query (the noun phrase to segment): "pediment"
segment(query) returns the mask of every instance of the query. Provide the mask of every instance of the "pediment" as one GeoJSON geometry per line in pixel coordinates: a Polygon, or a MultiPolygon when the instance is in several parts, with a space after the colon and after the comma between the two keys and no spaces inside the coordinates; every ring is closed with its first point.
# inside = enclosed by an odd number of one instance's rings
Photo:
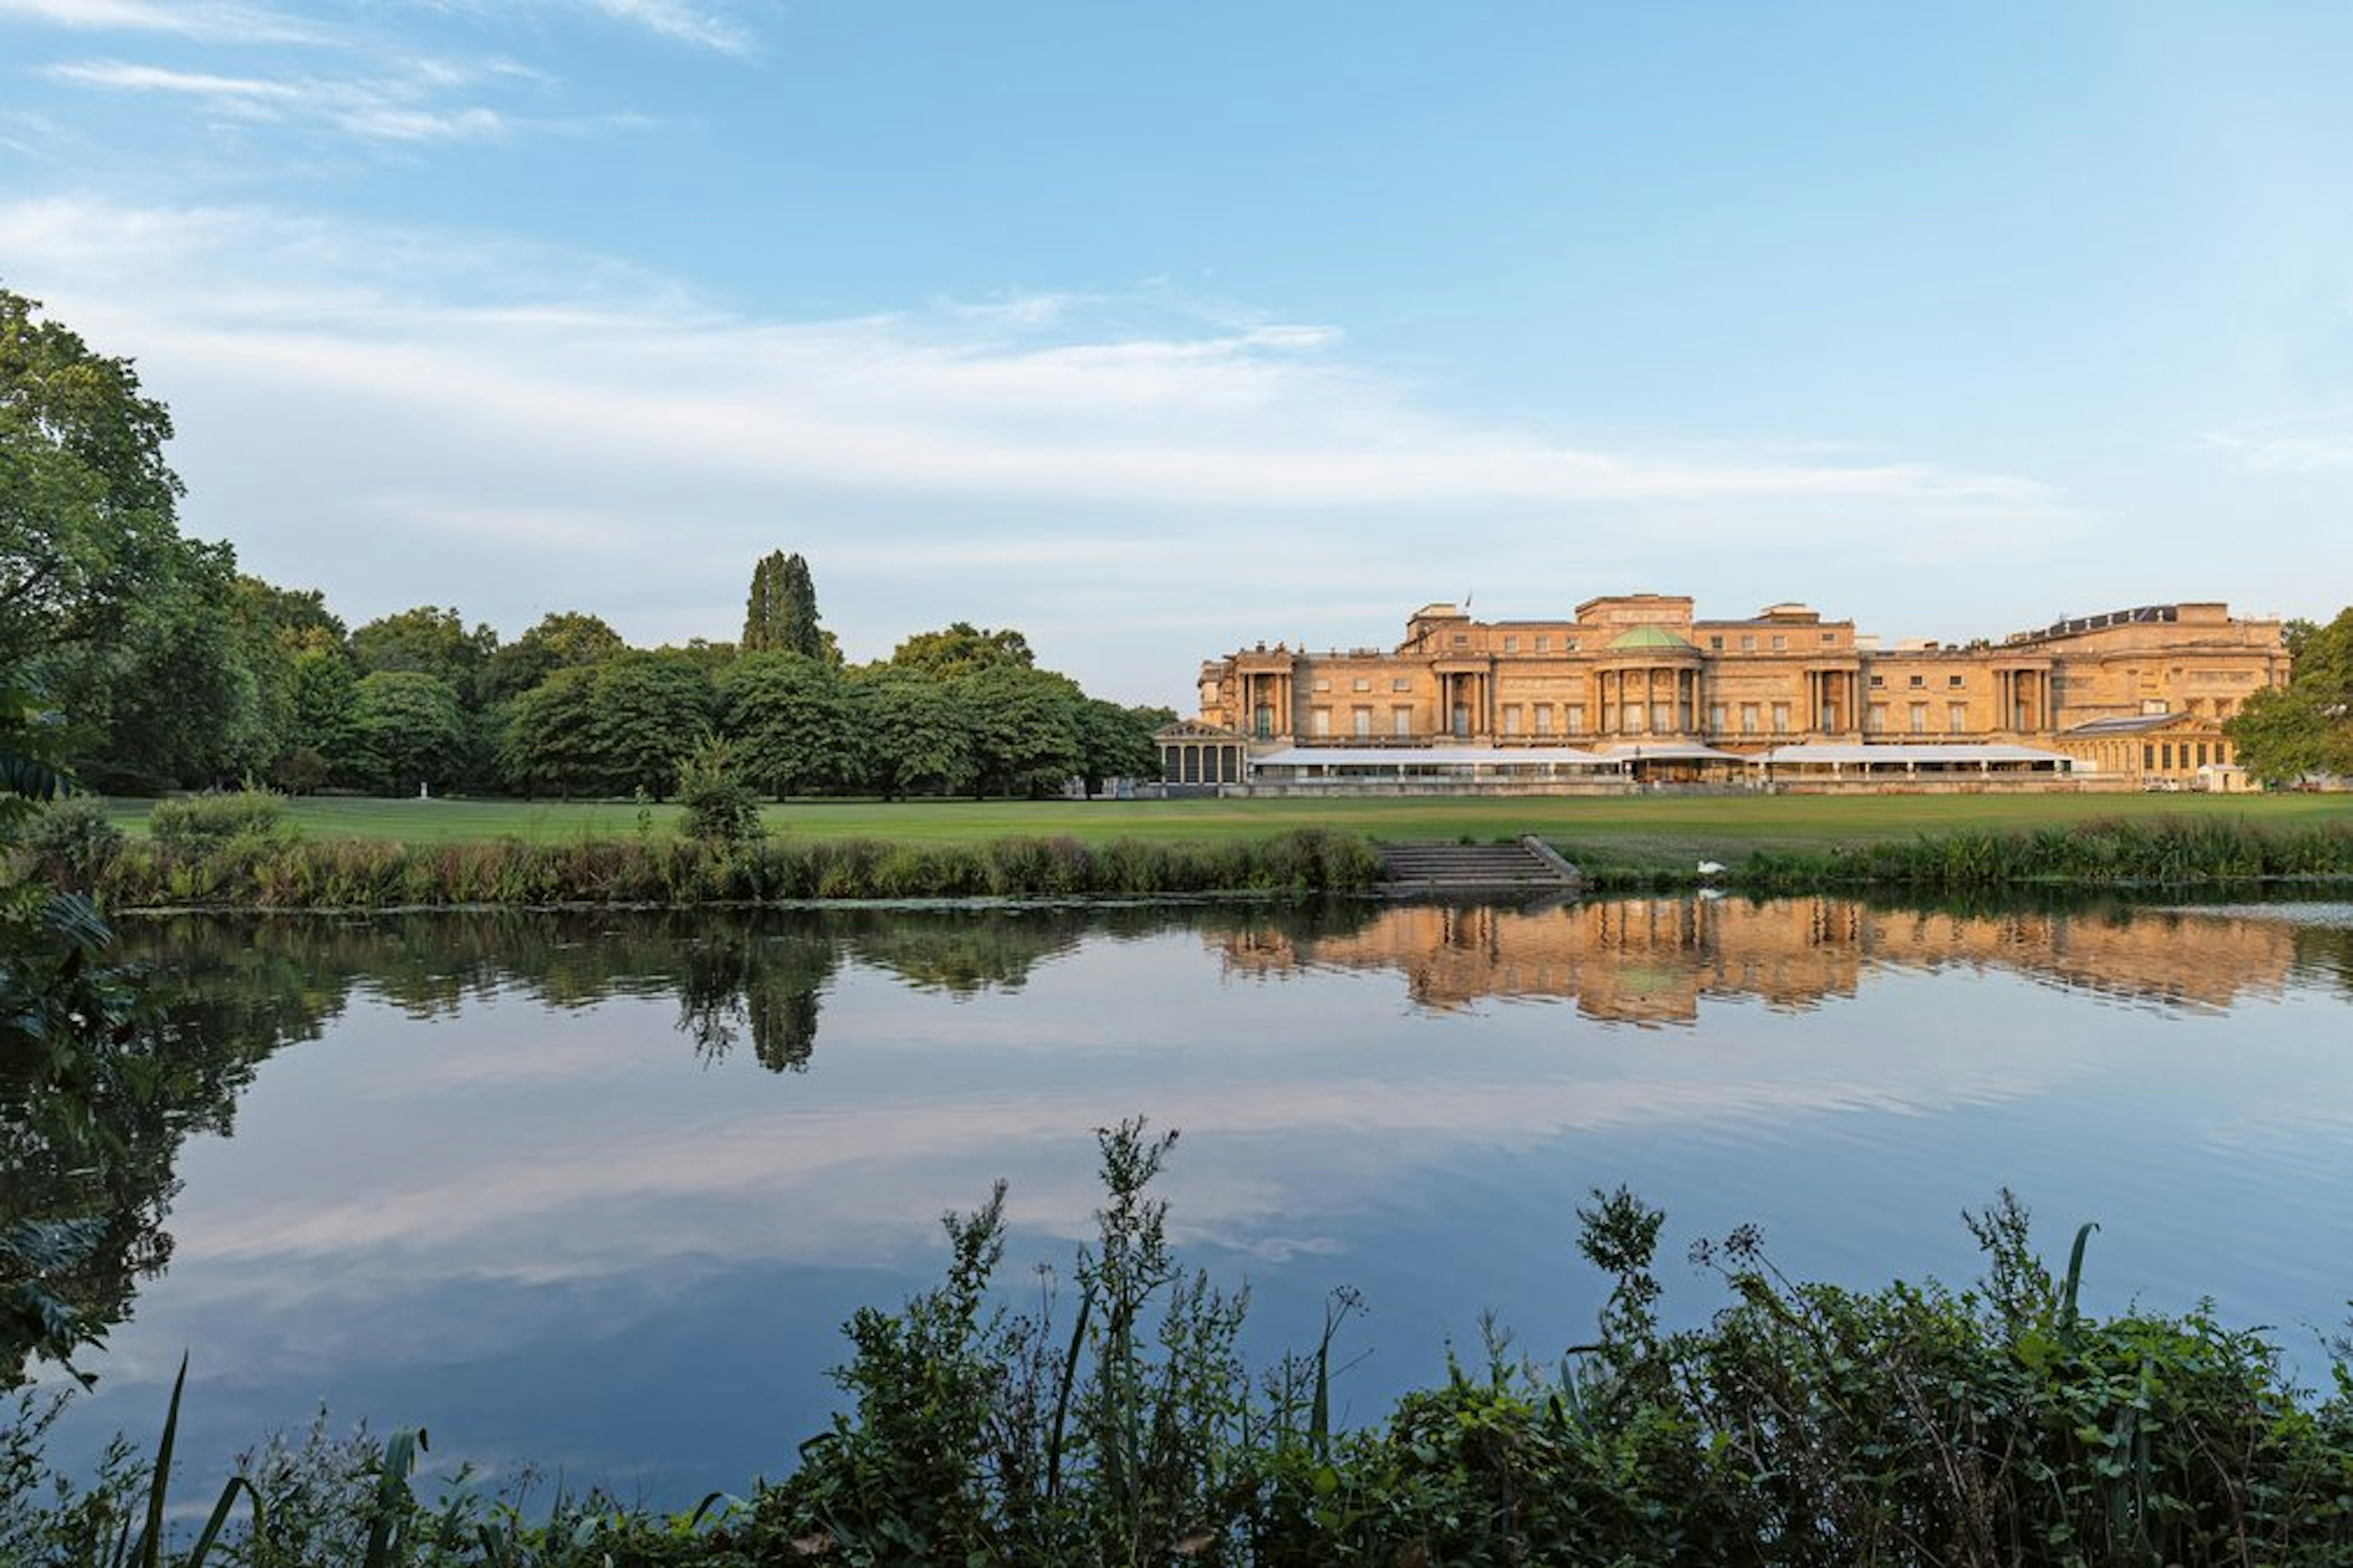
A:
{"type": "Polygon", "coordinates": [[[1198,720],[1185,720],[1160,728],[1154,732],[1155,742],[1187,741],[1221,741],[1242,742],[1247,738],[1237,731],[1198,720]]]}

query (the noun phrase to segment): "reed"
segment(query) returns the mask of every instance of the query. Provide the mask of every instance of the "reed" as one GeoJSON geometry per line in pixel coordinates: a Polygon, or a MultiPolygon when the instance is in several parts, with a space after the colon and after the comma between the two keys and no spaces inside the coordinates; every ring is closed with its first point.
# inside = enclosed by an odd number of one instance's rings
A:
{"type": "Polygon", "coordinates": [[[2336,822],[2267,827],[2221,818],[2094,819],[2073,826],[2008,834],[1971,830],[1822,851],[1757,851],[1731,873],[1730,879],[1750,891],[1788,892],[1876,887],[1942,893],[2038,885],[2092,887],[2176,886],[2301,878],[2353,878],[2353,824],[2336,822]]]}
{"type": "Polygon", "coordinates": [[[1069,837],[1000,839],[985,843],[896,844],[861,838],[800,840],[775,837],[728,844],[664,836],[534,843],[513,839],[469,844],[359,840],[128,841],[118,847],[93,874],[99,893],[114,908],[196,907],[278,910],[488,905],[637,905],[668,907],[809,900],[966,898],[1049,899],[1251,892],[1288,895],[1365,890],[1377,879],[1380,865],[1369,844],[1355,837],[1303,827],[1261,840],[1085,843],[1069,837]]]}

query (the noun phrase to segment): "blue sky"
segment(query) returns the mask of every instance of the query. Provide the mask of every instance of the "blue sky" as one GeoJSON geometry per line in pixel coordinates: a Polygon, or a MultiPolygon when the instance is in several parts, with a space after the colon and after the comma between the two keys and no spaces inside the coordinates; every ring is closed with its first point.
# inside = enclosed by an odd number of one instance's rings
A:
{"type": "Polygon", "coordinates": [[[1479,614],[1544,616],[1603,592],[1688,592],[1714,616],[1799,598],[1889,637],[1996,636],[2071,614],[2187,597],[2322,616],[2353,597],[2353,7],[2272,5],[893,5],[746,0],[0,0],[0,279],[140,367],[176,415],[190,532],[233,541],[249,571],[325,592],[348,620],[435,602],[515,635],[550,609],[595,610],[636,642],[734,635],[752,561],[776,547],[809,557],[827,620],[858,658],[953,617],[1023,627],[1049,662],[1108,694],[1186,707],[1198,659],[1262,637],[1324,647],[1393,642],[1415,604],[1472,593],[1479,614]]]}

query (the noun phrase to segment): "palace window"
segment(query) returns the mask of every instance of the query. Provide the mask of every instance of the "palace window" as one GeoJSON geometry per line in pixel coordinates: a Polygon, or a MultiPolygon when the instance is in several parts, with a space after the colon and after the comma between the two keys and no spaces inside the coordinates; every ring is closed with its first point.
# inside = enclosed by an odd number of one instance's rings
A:
{"type": "Polygon", "coordinates": [[[1316,737],[1327,737],[1331,731],[1331,710],[1327,707],[1316,707],[1311,710],[1311,734],[1316,737]]]}
{"type": "Polygon", "coordinates": [[[1535,651],[1541,653],[1548,651],[1550,639],[1548,636],[1539,635],[1535,638],[1535,651]]]}
{"type": "Polygon", "coordinates": [[[1373,688],[1369,678],[1358,677],[1352,681],[1352,690],[1359,692],[1367,692],[1373,688]]]}
{"type": "Polygon", "coordinates": [[[1837,639],[1835,632],[1825,631],[1820,636],[1820,641],[1825,646],[1834,646],[1837,639]]]}
{"type": "Polygon", "coordinates": [[[1465,647],[1469,646],[1470,639],[1467,634],[1459,633],[1452,635],[1451,641],[1453,647],[1465,647]]]}
{"type": "Polygon", "coordinates": [[[1710,705],[1709,713],[1709,722],[1710,731],[1714,733],[1722,733],[1726,728],[1726,709],[1724,704],[1718,703],[1710,705]]]}
{"type": "Polygon", "coordinates": [[[1883,703],[1871,703],[1867,710],[1867,724],[1870,731],[1875,732],[1884,731],[1887,714],[1887,706],[1883,703]]]}
{"type": "Polygon", "coordinates": [[[1504,639],[1504,651],[1507,653],[1516,653],[1518,649],[1519,638],[1515,636],[1506,636],[1504,639]]]}
{"type": "Polygon", "coordinates": [[[1506,735],[1516,735],[1520,732],[1521,718],[1521,710],[1518,704],[1507,704],[1502,709],[1503,732],[1506,735]]]}
{"type": "Polygon", "coordinates": [[[1915,673],[1908,676],[1908,686],[1912,689],[1919,689],[1925,686],[1925,675],[1915,673]]]}
{"type": "Polygon", "coordinates": [[[1914,703],[1909,706],[1908,716],[1910,731],[1915,733],[1926,732],[1928,707],[1924,703],[1914,703]]]}
{"type": "Polygon", "coordinates": [[[1535,704],[1533,709],[1534,732],[1539,735],[1550,735],[1553,728],[1553,710],[1549,704],[1535,704]]]}
{"type": "Polygon", "coordinates": [[[1273,731],[1273,710],[1271,706],[1260,705],[1254,711],[1252,728],[1255,737],[1261,739],[1272,738],[1273,731]]]}
{"type": "MultiPolygon", "coordinates": [[[[1947,686],[1951,689],[1958,689],[1964,685],[1964,677],[1957,674],[1947,676],[1947,686]]],[[[2058,684],[2054,679],[2054,689],[2058,684]]]]}
{"type": "Polygon", "coordinates": [[[1771,716],[1773,731],[1777,733],[1788,733],[1789,727],[1790,705],[1786,702],[1777,702],[1772,705],[1771,716]]]}
{"type": "Polygon", "coordinates": [[[1754,634],[1745,634],[1740,637],[1739,647],[1742,652],[1752,652],[1756,650],[1757,645],[1754,634]]]}
{"type": "Polygon", "coordinates": [[[1964,732],[1968,728],[1967,719],[1968,711],[1966,704],[1957,702],[1948,704],[1948,730],[1952,732],[1964,732]]]}
{"type": "Polygon", "coordinates": [[[1782,634],[1772,634],[1770,640],[1771,649],[1776,652],[1786,651],[1788,644],[1786,636],[1782,634]]]}
{"type": "Polygon", "coordinates": [[[1316,678],[1313,683],[1313,690],[1317,693],[1324,693],[1331,690],[1331,683],[1328,678],[1316,678]]]}
{"type": "Polygon", "coordinates": [[[1399,677],[1392,679],[1391,689],[1393,692],[1406,692],[1410,691],[1412,683],[1409,678],[1399,677]]]}
{"type": "Polygon", "coordinates": [[[1401,705],[1392,708],[1392,732],[1398,736],[1409,736],[1412,732],[1412,708],[1401,705]]]}
{"type": "Polygon", "coordinates": [[[1672,731],[1673,726],[1672,705],[1663,702],[1651,704],[1651,724],[1653,731],[1663,733],[1672,731]]]}
{"type": "Polygon", "coordinates": [[[1372,731],[1373,710],[1367,706],[1356,706],[1352,710],[1352,729],[1354,735],[1359,738],[1370,737],[1372,731]]]}
{"type": "Polygon", "coordinates": [[[1874,689],[1882,688],[1884,684],[1884,676],[1878,674],[1873,674],[1869,679],[1869,685],[1874,689]]]}
{"type": "Polygon", "coordinates": [[[1719,635],[1711,635],[1708,639],[1708,645],[1711,651],[1723,651],[1725,646],[1723,637],[1719,635]]]}
{"type": "Polygon", "coordinates": [[[1740,704],[1740,730],[1745,734],[1753,734],[1758,731],[1759,706],[1753,702],[1740,704]]]}

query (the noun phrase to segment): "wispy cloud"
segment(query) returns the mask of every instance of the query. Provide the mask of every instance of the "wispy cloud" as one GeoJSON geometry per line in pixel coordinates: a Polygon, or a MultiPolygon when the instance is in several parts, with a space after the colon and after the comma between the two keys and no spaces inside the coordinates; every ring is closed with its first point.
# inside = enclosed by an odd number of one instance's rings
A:
{"type": "Polygon", "coordinates": [[[2197,443],[2206,448],[2228,453],[2255,472],[2274,475],[2306,475],[2353,468],[2353,413],[2342,413],[2291,421],[2267,422],[2203,433],[2197,443]]]}
{"type": "MultiPolygon", "coordinates": [[[[2065,498],[2020,475],[1719,443],[1593,443],[1540,428],[1469,422],[1423,406],[1411,387],[1366,371],[1330,325],[1191,313],[1180,299],[1052,296],[806,321],[748,318],[712,307],[665,279],[583,257],[445,234],[364,229],[246,208],[165,210],[58,200],[0,207],[0,241],[32,289],[100,341],[126,347],[179,412],[193,511],[230,524],[256,570],[325,588],[349,616],[448,598],[451,574],[513,602],[468,606],[512,631],[547,609],[590,605],[640,638],[723,632],[739,605],[742,563],[773,545],[782,519],[827,578],[839,626],[865,616],[881,647],[936,616],[1020,620],[1061,659],[1141,670],[1176,667],[1136,632],[1214,602],[1253,636],[1300,630],[1297,584],[1324,577],[1335,550],[1354,560],[1348,602],[1316,603],[1317,616],[1429,597],[1431,560],[1443,558],[1449,584],[1525,582],[1534,564],[1560,595],[1662,576],[1705,593],[1682,561],[1740,583],[1738,601],[1810,591],[1779,559],[1793,548],[1947,563],[2028,558],[2076,522],[2065,498]],[[1751,588],[1765,540],[1772,586],[1751,588]]],[[[229,80],[204,89],[270,109],[280,89],[229,80]]]]}
{"type": "Polygon", "coordinates": [[[324,42],[332,36],[319,26],[269,9],[217,0],[0,0],[0,19],[19,18],[79,30],[156,33],[204,40],[249,44],[324,42]]]}
{"type": "Polygon", "coordinates": [[[617,21],[634,25],[670,39],[733,55],[749,54],[754,38],[746,29],[718,13],[677,0],[580,0],[590,8],[617,21]]]}
{"type": "Polygon", "coordinates": [[[396,74],[370,78],[274,77],[191,71],[114,59],[53,64],[43,72],[51,80],[72,86],[120,93],[177,97],[195,100],[216,116],[250,121],[299,121],[330,127],[365,140],[400,142],[473,140],[501,135],[512,127],[507,116],[483,104],[437,102],[442,96],[516,73],[501,67],[461,67],[444,61],[412,61],[396,74]]]}

